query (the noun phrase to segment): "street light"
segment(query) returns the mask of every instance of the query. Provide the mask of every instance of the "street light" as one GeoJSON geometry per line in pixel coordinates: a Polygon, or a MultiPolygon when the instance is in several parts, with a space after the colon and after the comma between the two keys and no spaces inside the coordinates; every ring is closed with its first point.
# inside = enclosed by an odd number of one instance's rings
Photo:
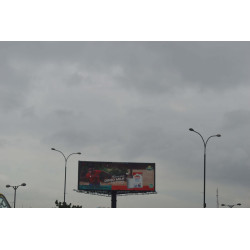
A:
{"type": "Polygon", "coordinates": [[[226,206],[230,208],[233,208],[235,206],[241,206],[241,203],[238,203],[236,204],[231,205],[227,204],[221,204],[221,206],[226,206]]]}
{"type": "Polygon", "coordinates": [[[206,150],[207,144],[209,139],[213,137],[221,137],[221,135],[219,134],[210,136],[206,141],[204,139],[200,133],[196,131],[192,128],[189,129],[189,130],[196,133],[201,137],[204,144],[204,189],[203,204],[203,208],[206,208],[205,197],[205,185],[206,169],[206,150]]]}
{"type": "Polygon", "coordinates": [[[6,185],[6,188],[12,187],[14,190],[14,207],[15,209],[16,199],[16,191],[19,186],[26,186],[26,183],[23,183],[17,186],[6,185]]]}
{"type": "Polygon", "coordinates": [[[62,154],[65,160],[65,174],[64,189],[64,204],[65,202],[66,185],[66,175],[67,161],[70,156],[74,154],[80,154],[78,155],[82,154],[79,152],[75,153],[71,153],[71,154],[67,156],[69,157],[65,157],[65,155],[63,154],[64,153],[54,148],[52,148],[50,149],[58,152],[62,154]]]}

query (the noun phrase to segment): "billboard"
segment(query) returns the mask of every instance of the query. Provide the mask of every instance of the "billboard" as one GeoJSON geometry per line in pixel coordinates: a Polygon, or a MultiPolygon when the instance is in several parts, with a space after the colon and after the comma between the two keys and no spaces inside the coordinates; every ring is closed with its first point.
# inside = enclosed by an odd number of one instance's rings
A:
{"type": "Polygon", "coordinates": [[[78,190],[97,191],[113,191],[111,190],[130,192],[155,192],[155,163],[138,163],[116,162],[107,162],[85,161],[79,161],[78,172],[78,190]]]}

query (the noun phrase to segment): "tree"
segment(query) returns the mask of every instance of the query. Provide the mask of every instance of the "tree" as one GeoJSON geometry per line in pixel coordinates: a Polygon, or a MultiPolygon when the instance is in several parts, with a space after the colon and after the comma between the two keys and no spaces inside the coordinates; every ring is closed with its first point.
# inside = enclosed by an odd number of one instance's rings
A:
{"type": "Polygon", "coordinates": [[[77,205],[73,205],[73,207],[71,203],[69,204],[68,204],[65,202],[58,202],[58,200],[56,200],[55,203],[58,208],[82,208],[82,206],[77,205]]]}

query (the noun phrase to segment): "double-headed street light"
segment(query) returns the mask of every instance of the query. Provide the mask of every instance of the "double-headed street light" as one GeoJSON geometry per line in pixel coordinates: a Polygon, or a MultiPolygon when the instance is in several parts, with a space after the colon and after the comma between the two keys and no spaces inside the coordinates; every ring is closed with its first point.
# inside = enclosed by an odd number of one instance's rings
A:
{"type": "Polygon", "coordinates": [[[221,206],[226,206],[230,208],[233,208],[235,206],[241,206],[241,203],[236,203],[238,204],[231,204],[233,205],[225,204],[221,204],[221,206]]]}
{"type": "Polygon", "coordinates": [[[26,186],[26,183],[23,183],[17,186],[6,185],[6,188],[12,187],[14,190],[14,207],[15,209],[16,199],[16,191],[19,186],[26,186]]]}
{"type": "Polygon", "coordinates": [[[221,137],[221,135],[219,134],[210,136],[206,141],[204,139],[200,133],[196,131],[192,128],[189,129],[189,130],[196,133],[201,137],[204,144],[204,189],[203,204],[203,208],[206,208],[205,195],[205,187],[206,171],[206,149],[208,140],[213,137],[221,137]]]}
{"type": "Polygon", "coordinates": [[[52,148],[50,149],[58,152],[62,154],[65,160],[65,174],[64,189],[64,204],[65,202],[66,185],[66,173],[67,165],[67,161],[70,156],[74,154],[80,154],[78,155],[82,154],[80,152],[74,153],[72,153],[66,157],[65,156],[61,151],[54,148],[52,148]]]}

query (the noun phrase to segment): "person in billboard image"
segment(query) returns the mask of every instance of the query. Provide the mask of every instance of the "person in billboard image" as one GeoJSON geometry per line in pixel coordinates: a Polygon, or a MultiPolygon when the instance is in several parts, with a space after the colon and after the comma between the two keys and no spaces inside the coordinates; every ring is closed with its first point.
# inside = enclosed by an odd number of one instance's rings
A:
{"type": "Polygon", "coordinates": [[[89,168],[87,174],[86,173],[85,177],[88,181],[90,186],[100,186],[100,175],[102,171],[100,170],[94,170],[93,168],[89,168]]]}

